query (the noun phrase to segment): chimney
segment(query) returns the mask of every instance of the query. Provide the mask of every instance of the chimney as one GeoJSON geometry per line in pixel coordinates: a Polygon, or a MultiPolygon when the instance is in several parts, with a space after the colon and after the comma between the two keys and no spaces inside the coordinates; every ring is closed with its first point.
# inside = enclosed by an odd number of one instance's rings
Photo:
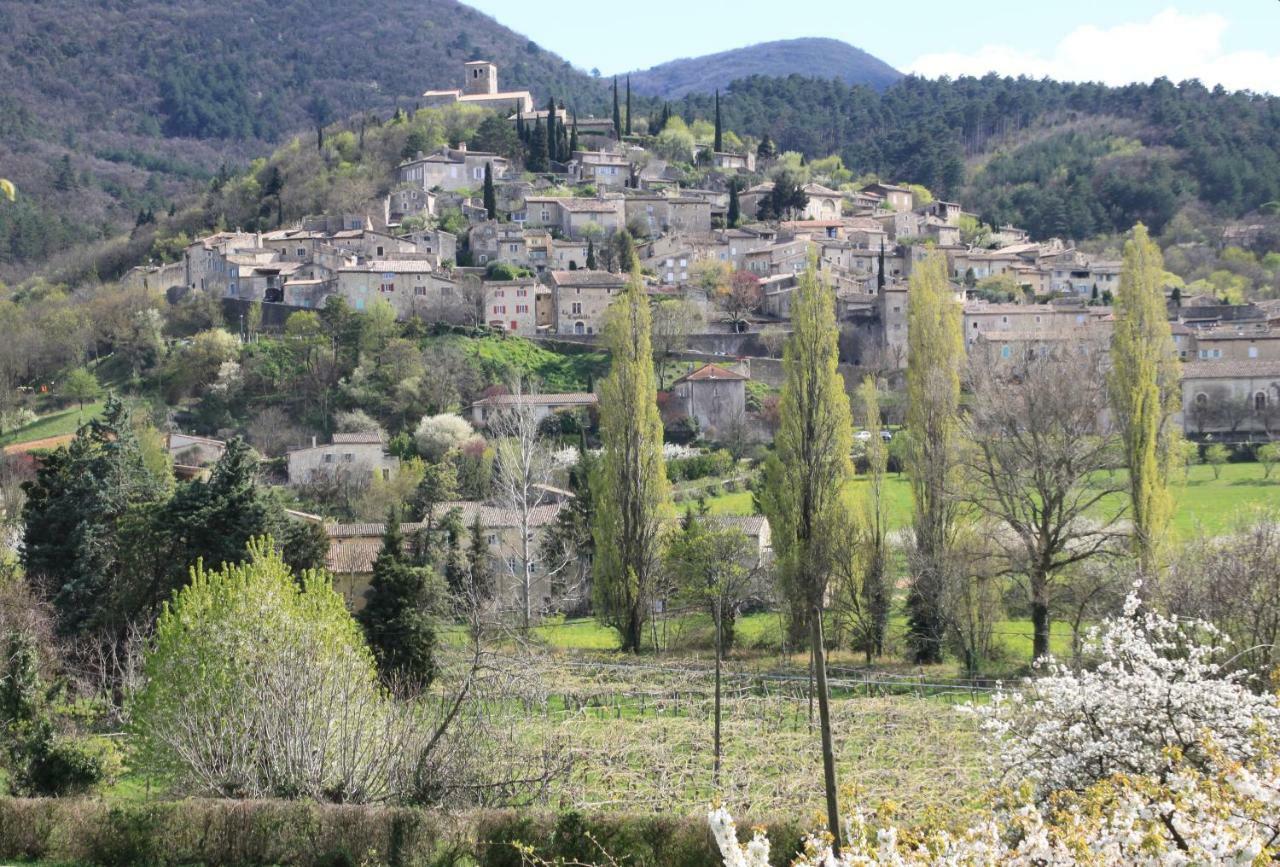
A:
{"type": "Polygon", "coordinates": [[[311,447],[316,449],[317,445],[317,439],[315,435],[312,435],[311,440],[311,447]]]}

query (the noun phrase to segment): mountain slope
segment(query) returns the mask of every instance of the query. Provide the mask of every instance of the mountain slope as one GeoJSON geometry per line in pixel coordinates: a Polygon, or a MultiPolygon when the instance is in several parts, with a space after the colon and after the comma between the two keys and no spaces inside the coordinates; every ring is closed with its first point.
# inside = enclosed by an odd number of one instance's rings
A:
{"type": "Polygon", "coordinates": [[[0,0],[0,174],[18,183],[21,202],[0,212],[0,273],[11,275],[72,243],[100,238],[130,224],[140,211],[163,209],[181,193],[213,175],[222,163],[239,164],[270,151],[270,144],[310,125],[316,114],[332,119],[368,111],[385,117],[397,106],[410,108],[425,89],[461,86],[463,61],[483,57],[499,64],[501,86],[529,88],[540,101],[552,95],[583,110],[605,106],[602,84],[480,12],[453,0],[315,0],[306,4],[248,0],[94,0],[0,0]]]}
{"type": "Polygon", "coordinates": [[[826,79],[834,78],[849,84],[861,84],[880,91],[902,78],[902,74],[879,59],[842,41],[826,38],[802,38],[762,43],[700,57],[678,59],[630,74],[633,91],[642,95],[676,99],[692,92],[707,92],[726,89],[731,81],[753,75],[784,77],[795,74],[826,79]]]}

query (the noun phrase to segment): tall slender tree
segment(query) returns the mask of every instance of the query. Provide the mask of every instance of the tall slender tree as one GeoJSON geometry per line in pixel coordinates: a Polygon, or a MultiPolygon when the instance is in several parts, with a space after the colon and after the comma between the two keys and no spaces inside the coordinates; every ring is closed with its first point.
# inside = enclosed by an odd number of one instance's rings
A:
{"type": "Polygon", "coordinates": [[[885,261],[885,246],[882,238],[880,245],[877,274],[877,290],[882,293],[886,284],[885,261]]]}
{"type": "Polygon", "coordinates": [[[841,834],[827,684],[823,618],[827,588],[836,570],[841,541],[855,533],[855,521],[846,490],[854,471],[849,457],[852,446],[850,407],[838,368],[838,332],[831,290],[818,277],[815,258],[811,257],[791,300],[792,333],[783,352],[784,379],[779,404],[780,427],[775,440],[776,452],[766,463],[762,506],[770,522],[781,585],[790,603],[793,619],[799,619],[809,630],[819,710],[829,830],[838,848],[841,834]]]}
{"type": "Polygon", "coordinates": [[[862,555],[859,559],[863,567],[860,603],[864,616],[864,647],[868,660],[883,653],[891,599],[892,584],[889,578],[889,561],[887,545],[887,502],[884,489],[888,455],[888,447],[882,435],[878,387],[874,377],[868,375],[857,389],[857,401],[862,423],[869,436],[866,446],[867,474],[867,492],[865,516],[861,529],[862,555]]]}
{"type": "Polygon", "coordinates": [[[544,172],[548,170],[548,162],[547,145],[544,129],[540,118],[535,120],[534,130],[530,133],[530,139],[526,161],[526,166],[530,172],[544,172]]]}
{"type": "Polygon", "coordinates": [[[610,374],[601,386],[599,423],[603,450],[592,477],[592,495],[596,506],[593,528],[596,555],[593,593],[599,618],[620,633],[624,651],[639,652],[655,589],[660,552],[660,530],[671,511],[669,486],[662,451],[662,424],[658,413],[651,343],[651,313],[640,272],[633,271],[623,294],[608,309],[604,328],[605,342],[611,357],[610,374]]]}
{"type": "Polygon", "coordinates": [[[483,205],[487,213],[489,219],[496,219],[497,212],[496,195],[492,173],[492,163],[486,162],[484,169],[483,194],[483,205]]]}
{"type": "Polygon", "coordinates": [[[579,150],[579,138],[576,111],[574,112],[569,142],[569,156],[572,157],[572,154],[579,150]]]}
{"type": "Polygon", "coordinates": [[[615,138],[620,139],[623,133],[623,129],[619,101],[619,95],[616,75],[613,79],[613,89],[612,93],[613,101],[613,113],[612,118],[615,138]]]}
{"type": "Polygon", "coordinates": [[[726,220],[728,228],[733,228],[737,226],[741,218],[738,184],[736,178],[730,182],[729,189],[729,200],[726,220]]]}
{"type": "Polygon", "coordinates": [[[1152,575],[1158,565],[1160,548],[1174,508],[1168,482],[1179,455],[1178,434],[1171,419],[1178,406],[1179,372],[1162,288],[1163,263],[1159,248],[1150,239],[1146,227],[1140,223],[1133,228],[1133,237],[1126,242],[1119,289],[1115,298],[1116,321],[1111,344],[1110,401],[1121,436],[1128,471],[1135,550],[1145,574],[1152,575]]]}
{"type": "Polygon", "coordinates": [[[626,105],[625,132],[627,136],[632,135],[632,101],[630,75],[626,79],[626,105]]]}
{"type": "Polygon", "coordinates": [[[723,151],[722,122],[719,93],[718,88],[715,92],[714,128],[713,151],[718,152],[723,151]]]}
{"type": "Polygon", "coordinates": [[[374,562],[367,604],[360,612],[359,618],[381,674],[388,681],[423,688],[430,685],[436,674],[436,635],[432,610],[437,600],[433,599],[435,579],[430,568],[411,565],[406,554],[397,511],[393,506],[384,529],[381,549],[374,562]]]}
{"type": "Polygon", "coordinates": [[[545,129],[547,155],[549,160],[559,161],[557,127],[557,114],[554,98],[549,98],[547,106],[547,123],[545,129]]]}
{"type": "Polygon", "coordinates": [[[947,551],[956,511],[953,483],[957,461],[957,432],[959,419],[960,375],[965,363],[960,305],[955,302],[947,276],[945,258],[935,252],[916,265],[911,275],[908,297],[908,366],[907,461],[912,490],[915,545],[912,560],[912,579],[908,597],[908,640],[917,663],[935,663],[941,660],[944,623],[941,608],[947,573],[947,551]]]}

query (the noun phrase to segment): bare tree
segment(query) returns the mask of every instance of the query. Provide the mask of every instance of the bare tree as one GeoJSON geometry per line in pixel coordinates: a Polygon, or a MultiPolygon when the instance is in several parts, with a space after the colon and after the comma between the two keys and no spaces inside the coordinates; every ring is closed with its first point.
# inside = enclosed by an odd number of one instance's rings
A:
{"type": "Polygon", "coordinates": [[[982,513],[1010,531],[995,536],[1003,551],[1005,573],[1026,576],[1034,630],[1033,659],[1049,653],[1050,608],[1054,586],[1066,567],[1105,552],[1118,534],[1117,523],[1124,511],[1122,485],[1102,471],[1114,467],[1119,459],[1118,438],[1104,422],[1107,405],[1102,353],[1097,346],[1055,347],[1035,346],[1022,358],[1010,361],[979,352],[970,359],[968,383],[974,397],[965,423],[968,443],[963,456],[965,497],[982,513]]]}
{"type": "Polygon", "coordinates": [[[533,593],[538,554],[533,538],[537,514],[548,502],[547,486],[552,479],[555,466],[551,451],[539,436],[537,415],[533,404],[522,391],[519,382],[510,388],[514,399],[491,419],[488,430],[496,441],[493,488],[495,501],[502,507],[512,512],[520,535],[516,557],[507,559],[507,566],[517,587],[520,623],[527,630],[533,618],[533,593]]]}
{"type": "Polygon", "coordinates": [[[693,302],[683,299],[664,299],[653,307],[652,339],[658,385],[659,390],[663,389],[668,362],[673,354],[687,348],[689,337],[703,324],[699,308],[693,302]]]}

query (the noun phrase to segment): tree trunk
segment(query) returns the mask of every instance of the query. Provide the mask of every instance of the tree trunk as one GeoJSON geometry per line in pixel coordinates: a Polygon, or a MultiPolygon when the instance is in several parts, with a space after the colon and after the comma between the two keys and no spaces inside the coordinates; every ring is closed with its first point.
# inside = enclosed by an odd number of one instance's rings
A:
{"type": "Polygon", "coordinates": [[[722,655],[722,622],[721,603],[717,600],[716,608],[715,667],[714,726],[714,754],[713,783],[718,793],[720,782],[721,760],[722,751],[721,732],[721,677],[722,655]]]}
{"type": "Polygon", "coordinates": [[[1048,584],[1047,577],[1041,573],[1035,573],[1030,576],[1032,598],[1031,603],[1031,611],[1033,627],[1033,662],[1049,654],[1050,632],[1050,622],[1048,596],[1048,584]]]}
{"type": "Polygon", "coordinates": [[[831,727],[821,606],[814,609],[812,620],[812,640],[820,723],[826,800],[829,830],[833,839],[833,853],[839,858],[841,836],[834,750],[831,727]]]}

